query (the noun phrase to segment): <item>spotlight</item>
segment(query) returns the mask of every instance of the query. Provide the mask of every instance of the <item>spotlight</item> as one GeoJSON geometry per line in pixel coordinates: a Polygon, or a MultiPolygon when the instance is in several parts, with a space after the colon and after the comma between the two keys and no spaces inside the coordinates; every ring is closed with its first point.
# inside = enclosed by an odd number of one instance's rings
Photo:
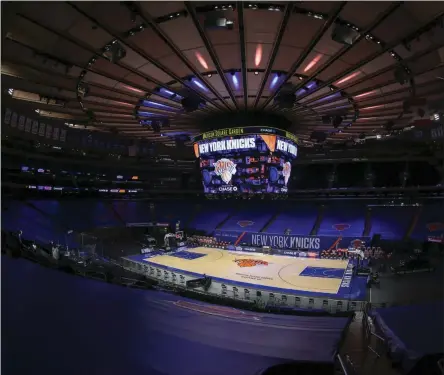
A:
{"type": "Polygon", "coordinates": [[[89,87],[85,82],[84,84],[83,82],[79,84],[77,90],[77,94],[82,98],[86,97],[88,95],[89,91],[89,87]]]}
{"type": "Polygon", "coordinates": [[[207,29],[211,30],[220,29],[225,29],[232,30],[234,26],[234,22],[224,17],[221,17],[221,12],[220,14],[217,10],[216,12],[211,12],[206,15],[204,22],[204,28],[207,29]]]}
{"type": "Polygon", "coordinates": [[[115,63],[122,59],[126,56],[126,50],[118,43],[114,43],[110,46],[105,47],[105,51],[101,55],[110,61],[110,62],[115,63]]]}

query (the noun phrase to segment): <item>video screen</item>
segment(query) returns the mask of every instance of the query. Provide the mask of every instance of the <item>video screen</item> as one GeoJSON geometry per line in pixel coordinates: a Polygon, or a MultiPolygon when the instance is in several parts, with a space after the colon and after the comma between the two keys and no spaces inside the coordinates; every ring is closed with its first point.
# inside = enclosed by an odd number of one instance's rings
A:
{"type": "Polygon", "coordinates": [[[288,192],[288,187],[291,175],[292,162],[297,156],[297,145],[289,139],[276,135],[254,135],[229,137],[197,142],[195,146],[196,155],[199,155],[200,167],[202,175],[202,183],[206,194],[242,193],[257,194],[271,193],[278,194],[284,194],[288,192]]]}

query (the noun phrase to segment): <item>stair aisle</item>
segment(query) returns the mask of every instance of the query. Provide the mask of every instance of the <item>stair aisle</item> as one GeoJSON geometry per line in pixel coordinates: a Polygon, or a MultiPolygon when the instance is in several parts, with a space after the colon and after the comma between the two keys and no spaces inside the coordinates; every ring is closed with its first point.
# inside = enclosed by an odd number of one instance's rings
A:
{"type": "Polygon", "coordinates": [[[354,374],[359,375],[371,375],[375,374],[382,375],[401,375],[397,370],[393,368],[389,359],[384,353],[379,357],[367,347],[370,345],[365,336],[365,331],[363,321],[363,312],[356,312],[353,320],[347,330],[344,341],[340,350],[340,354],[345,361],[352,364],[351,367],[355,370],[348,375],[354,374]]]}
{"type": "Polygon", "coordinates": [[[319,207],[318,215],[313,227],[312,232],[311,230],[310,235],[314,236],[317,235],[319,228],[322,222],[325,208],[323,205],[319,207]]]}

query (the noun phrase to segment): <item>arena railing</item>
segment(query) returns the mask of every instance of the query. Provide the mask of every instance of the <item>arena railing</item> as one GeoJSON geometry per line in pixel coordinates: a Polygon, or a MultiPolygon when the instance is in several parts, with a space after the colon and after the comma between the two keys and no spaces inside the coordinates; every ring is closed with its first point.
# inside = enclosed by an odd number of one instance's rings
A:
{"type": "Polygon", "coordinates": [[[373,305],[369,303],[366,307],[363,312],[363,323],[365,338],[367,341],[367,348],[374,354],[375,354],[377,359],[381,358],[387,351],[387,347],[385,338],[384,338],[375,332],[376,328],[374,323],[372,317],[369,316],[369,312],[373,305]]]}
{"type": "Polygon", "coordinates": [[[437,365],[442,375],[443,373],[444,375],[444,358],[440,358],[442,359],[438,360],[437,365]]]}

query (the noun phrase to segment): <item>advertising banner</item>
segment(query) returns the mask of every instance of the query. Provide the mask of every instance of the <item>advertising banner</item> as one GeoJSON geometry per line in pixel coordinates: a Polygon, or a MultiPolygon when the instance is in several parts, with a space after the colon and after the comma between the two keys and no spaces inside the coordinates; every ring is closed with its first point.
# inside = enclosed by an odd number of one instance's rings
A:
{"type": "MultiPolygon", "coordinates": [[[[261,233],[253,233],[229,231],[216,231],[214,235],[218,241],[227,242],[234,245],[234,248],[240,246],[244,249],[241,251],[251,251],[249,249],[260,248],[264,246],[269,246],[274,249],[280,249],[279,251],[293,250],[304,251],[314,251],[318,252],[324,250],[340,248],[348,248],[356,242],[361,241],[365,243],[370,243],[370,237],[351,237],[329,236],[308,236],[284,235],[261,233]]],[[[289,253],[283,255],[294,255],[289,253]]]]}

